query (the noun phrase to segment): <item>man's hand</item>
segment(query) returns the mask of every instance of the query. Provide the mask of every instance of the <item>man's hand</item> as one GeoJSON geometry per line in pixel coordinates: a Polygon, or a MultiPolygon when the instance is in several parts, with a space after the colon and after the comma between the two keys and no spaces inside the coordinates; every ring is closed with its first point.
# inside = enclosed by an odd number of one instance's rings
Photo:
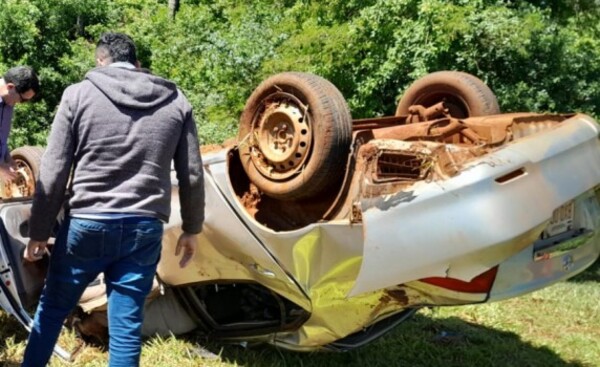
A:
{"type": "Polygon", "coordinates": [[[183,250],[183,254],[179,262],[180,268],[186,267],[189,262],[193,257],[196,251],[197,247],[197,234],[182,233],[179,238],[177,244],[176,249],[175,256],[179,256],[183,250]]]}
{"type": "Polygon", "coordinates": [[[30,240],[25,250],[24,257],[25,260],[32,262],[40,260],[46,253],[47,241],[42,241],[30,240]]]}

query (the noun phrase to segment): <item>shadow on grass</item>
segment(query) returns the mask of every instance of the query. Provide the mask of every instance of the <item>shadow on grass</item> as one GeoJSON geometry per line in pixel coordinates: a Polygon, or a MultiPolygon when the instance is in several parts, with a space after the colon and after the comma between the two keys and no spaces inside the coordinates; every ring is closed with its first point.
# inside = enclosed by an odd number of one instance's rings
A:
{"type": "Polygon", "coordinates": [[[569,282],[577,282],[575,283],[595,281],[600,283],[600,257],[587,269],[576,276],[567,280],[569,282]]]}
{"type": "MultiPolygon", "coordinates": [[[[14,337],[15,343],[27,340],[28,334],[24,327],[13,317],[4,312],[0,313],[0,340],[5,340],[14,337]]],[[[0,343],[0,352],[3,347],[0,343]]]]}
{"type": "Polygon", "coordinates": [[[14,345],[27,340],[28,334],[24,327],[13,317],[4,312],[0,312],[0,340],[3,340],[0,344],[0,367],[18,367],[20,363],[16,361],[5,360],[6,354],[11,354],[8,348],[9,343],[7,343],[7,339],[14,339],[14,345]]]}
{"type": "MultiPolygon", "coordinates": [[[[518,334],[467,322],[457,317],[442,319],[417,314],[385,336],[363,347],[345,353],[327,352],[319,352],[307,353],[287,351],[268,346],[245,348],[238,345],[226,345],[212,341],[207,341],[191,334],[178,337],[194,344],[198,343],[208,351],[220,355],[221,361],[242,367],[290,367],[295,366],[328,367],[346,366],[351,367],[403,366],[412,367],[465,367],[494,366],[511,367],[515,366],[546,367],[585,367],[583,363],[563,360],[560,356],[547,347],[536,346],[522,340],[518,334]]],[[[4,313],[0,315],[0,337],[4,340],[13,337],[16,344],[26,340],[27,334],[23,327],[14,319],[4,313]]],[[[15,367],[19,365],[15,362],[0,359],[0,367],[15,367]]],[[[2,344],[0,348],[0,355],[4,355],[6,345],[2,344]]]]}
{"type": "Polygon", "coordinates": [[[567,362],[547,347],[538,347],[523,341],[515,333],[496,330],[486,327],[469,323],[457,317],[433,320],[418,314],[385,336],[364,347],[344,353],[324,352],[304,353],[284,351],[271,347],[242,348],[241,346],[210,343],[206,347],[214,352],[221,350],[221,360],[237,365],[250,367],[301,366],[321,367],[340,366],[372,367],[377,366],[443,367],[496,366],[564,366],[576,367],[585,365],[575,362],[567,362]]]}

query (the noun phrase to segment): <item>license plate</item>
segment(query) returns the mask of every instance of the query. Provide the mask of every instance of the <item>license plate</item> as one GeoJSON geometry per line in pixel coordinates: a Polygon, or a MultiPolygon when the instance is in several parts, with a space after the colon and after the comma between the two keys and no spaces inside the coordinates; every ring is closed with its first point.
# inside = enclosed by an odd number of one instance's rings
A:
{"type": "MultiPolygon", "coordinates": [[[[575,201],[570,201],[555,210],[551,219],[538,240],[534,244],[534,250],[533,257],[535,261],[541,261],[550,259],[559,256],[565,256],[563,266],[566,271],[572,264],[573,257],[568,253],[591,242],[597,232],[593,229],[587,228],[580,223],[576,214],[576,210],[575,201]]],[[[586,208],[590,203],[595,209],[599,205],[592,197],[593,204],[586,200],[578,201],[578,205],[582,205],[586,208]]]]}
{"type": "Polygon", "coordinates": [[[575,205],[574,201],[571,201],[558,208],[553,212],[553,216],[548,225],[544,230],[542,236],[544,238],[548,238],[569,231],[573,228],[573,222],[575,210],[575,205]]]}

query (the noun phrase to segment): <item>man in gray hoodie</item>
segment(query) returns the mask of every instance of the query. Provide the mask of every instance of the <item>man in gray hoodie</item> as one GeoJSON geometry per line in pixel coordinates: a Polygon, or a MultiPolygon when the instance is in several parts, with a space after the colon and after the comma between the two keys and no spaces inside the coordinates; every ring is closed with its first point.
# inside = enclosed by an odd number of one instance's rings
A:
{"type": "Polygon", "coordinates": [[[25,353],[23,366],[43,366],[48,362],[65,318],[77,303],[88,284],[102,272],[106,283],[108,300],[109,342],[109,366],[138,366],[141,347],[141,330],[144,300],[150,290],[160,255],[163,223],[169,219],[171,188],[170,170],[173,161],[178,181],[182,222],[182,233],[177,244],[176,255],[183,253],[179,266],[184,267],[195,253],[197,234],[201,231],[204,218],[204,194],[202,165],[196,127],[190,104],[175,84],[139,68],[134,44],[129,36],[118,33],[106,33],[101,36],[96,49],[97,68],[88,72],[84,80],[66,89],[55,117],[42,163],[32,207],[30,223],[30,239],[24,258],[34,262],[45,254],[48,239],[64,200],[66,184],[70,182],[66,214],[52,250],[49,270],[25,353]]]}

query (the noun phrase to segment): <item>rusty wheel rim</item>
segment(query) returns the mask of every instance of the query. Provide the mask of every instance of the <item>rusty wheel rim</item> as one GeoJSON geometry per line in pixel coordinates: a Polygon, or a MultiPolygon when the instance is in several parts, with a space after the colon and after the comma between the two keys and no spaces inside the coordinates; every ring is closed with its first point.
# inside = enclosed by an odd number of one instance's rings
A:
{"type": "Polygon", "coordinates": [[[17,170],[17,178],[11,183],[9,191],[10,191],[10,197],[18,198],[19,197],[29,197],[33,195],[35,188],[35,181],[33,172],[30,167],[26,162],[18,158],[14,160],[17,170]]]}
{"type": "Polygon", "coordinates": [[[293,95],[285,93],[275,93],[264,100],[262,112],[254,118],[252,134],[255,140],[250,155],[254,165],[262,175],[273,180],[285,180],[300,172],[309,154],[312,137],[312,131],[307,107],[293,95]]]}

